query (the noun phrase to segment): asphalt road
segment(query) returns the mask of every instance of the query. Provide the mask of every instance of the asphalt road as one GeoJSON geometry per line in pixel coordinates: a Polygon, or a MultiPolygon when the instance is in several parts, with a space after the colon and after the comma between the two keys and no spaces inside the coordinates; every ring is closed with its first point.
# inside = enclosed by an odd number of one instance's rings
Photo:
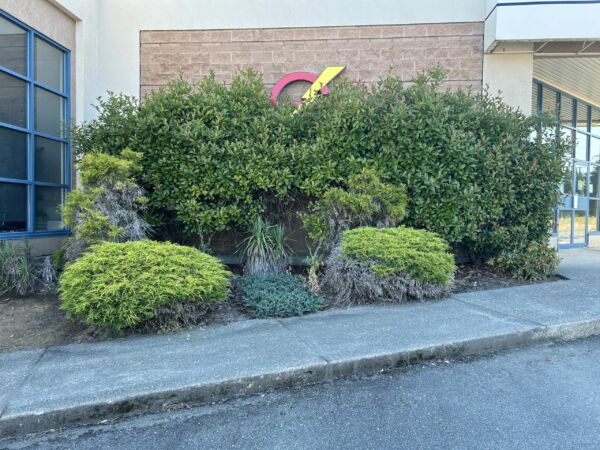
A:
{"type": "Polygon", "coordinates": [[[600,338],[575,343],[539,346],[468,361],[443,361],[382,374],[313,387],[273,393],[216,405],[173,411],[89,427],[83,427],[11,441],[0,441],[0,448],[81,449],[229,449],[388,449],[438,449],[596,449],[600,448],[600,338]]]}

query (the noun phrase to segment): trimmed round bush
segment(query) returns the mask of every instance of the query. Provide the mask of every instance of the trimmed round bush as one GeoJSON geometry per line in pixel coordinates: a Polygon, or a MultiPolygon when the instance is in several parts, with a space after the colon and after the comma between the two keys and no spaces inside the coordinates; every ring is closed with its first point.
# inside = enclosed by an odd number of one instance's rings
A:
{"type": "Polygon", "coordinates": [[[202,302],[208,306],[225,300],[228,294],[230,273],[217,259],[193,248],[170,243],[146,240],[126,243],[103,243],[91,247],[91,251],[85,254],[72,264],[68,265],[60,279],[59,288],[62,307],[71,318],[79,318],[91,324],[118,330],[136,326],[143,322],[156,318],[157,310],[166,306],[191,302],[202,302]]]}
{"type": "Polygon", "coordinates": [[[450,293],[456,268],[453,255],[449,251],[448,244],[439,236],[432,232],[405,227],[391,228],[379,228],[365,227],[344,231],[341,243],[335,248],[328,260],[323,282],[323,288],[330,296],[334,304],[345,305],[384,302],[399,303],[409,299],[439,298],[450,293]]]}
{"type": "Polygon", "coordinates": [[[300,276],[286,275],[272,275],[262,276],[257,275],[238,278],[235,284],[241,295],[244,303],[252,312],[253,316],[257,318],[275,318],[295,316],[317,311],[325,306],[325,301],[321,296],[310,293],[300,276]]]}

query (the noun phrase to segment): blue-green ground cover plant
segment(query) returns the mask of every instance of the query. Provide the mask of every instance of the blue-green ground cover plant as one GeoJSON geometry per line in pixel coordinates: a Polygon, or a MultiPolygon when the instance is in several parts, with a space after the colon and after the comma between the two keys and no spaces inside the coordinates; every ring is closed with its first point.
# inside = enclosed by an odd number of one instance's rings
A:
{"type": "Polygon", "coordinates": [[[309,292],[302,277],[293,275],[283,274],[285,275],[257,276],[248,276],[236,278],[235,285],[241,296],[243,304],[250,310],[253,317],[260,318],[280,318],[301,315],[319,310],[325,306],[325,300],[321,296],[309,292]]]}

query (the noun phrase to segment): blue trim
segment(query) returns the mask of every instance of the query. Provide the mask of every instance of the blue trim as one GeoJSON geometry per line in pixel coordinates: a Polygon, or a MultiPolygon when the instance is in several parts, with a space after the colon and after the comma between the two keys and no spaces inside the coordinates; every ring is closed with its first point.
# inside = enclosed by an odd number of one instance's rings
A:
{"type": "Polygon", "coordinates": [[[29,77],[28,75],[24,75],[18,72],[16,72],[12,70],[2,66],[0,66],[0,72],[2,72],[12,76],[26,82],[30,82],[32,81],[29,77]]]}
{"type": "Polygon", "coordinates": [[[71,230],[67,229],[62,230],[48,231],[24,232],[8,232],[0,233],[0,240],[26,239],[30,238],[68,236],[71,234],[71,230]]]}
{"type": "Polygon", "coordinates": [[[68,144],[70,143],[69,140],[58,136],[21,127],[13,125],[8,123],[0,122],[0,128],[6,128],[25,133],[29,133],[43,138],[68,144]]]}
{"type": "Polygon", "coordinates": [[[542,0],[538,1],[518,2],[509,2],[497,3],[488,14],[485,19],[486,21],[496,9],[498,7],[524,6],[541,5],[548,5],[581,4],[596,4],[600,3],[600,0],[571,0],[555,1],[542,0]]]}
{"type": "Polygon", "coordinates": [[[27,112],[26,127],[22,127],[0,122],[0,127],[22,132],[27,134],[27,179],[0,178],[0,182],[27,186],[27,231],[0,232],[0,240],[55,236],[66,236],[70,234],[70,229],[43,231],[35,231],[35,194],[36,186],[52,187],[71,191],[71,144],[67,136],[57,136],[35,130],[35,89],[39,88],[63,98],[63,118],[66,125],[70,123],[71,92],[70,79],[71,66],[70,61],[70,51],[46,36],[33,29],[4,11],[0,9],[0,16],[22,28],[27,33],[26,40],[27,44],[26,75],[22,74],[0,66],[0,72],[13,76],[27,83],[26,96],[26,106],[27,112]],[[35,180],[35,140],[37,136],[64,144],[64,183],[50,183],[35,180]],[[40,39],[57,48],[63,52],[63,91],[57,90],[45,84],[35,80],[35,39],[40,39]]]}

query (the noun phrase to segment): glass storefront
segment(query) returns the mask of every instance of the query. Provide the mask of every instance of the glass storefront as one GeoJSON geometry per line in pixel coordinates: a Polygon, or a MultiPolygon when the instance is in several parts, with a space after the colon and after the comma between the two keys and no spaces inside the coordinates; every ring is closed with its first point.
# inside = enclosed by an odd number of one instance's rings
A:
{"type": "Polygon", "coordinates": [[[556,215],[555,231],[559,247],[579,247],[587,245],[590,236],[600,235],[600,107],[534,79],[533,88],[533,112],[544,112],[553,114],[556,118],[559,131],[572,139],[573,144],[566,157],[565,174],[562,186],[563,200],[556,215]]]}

